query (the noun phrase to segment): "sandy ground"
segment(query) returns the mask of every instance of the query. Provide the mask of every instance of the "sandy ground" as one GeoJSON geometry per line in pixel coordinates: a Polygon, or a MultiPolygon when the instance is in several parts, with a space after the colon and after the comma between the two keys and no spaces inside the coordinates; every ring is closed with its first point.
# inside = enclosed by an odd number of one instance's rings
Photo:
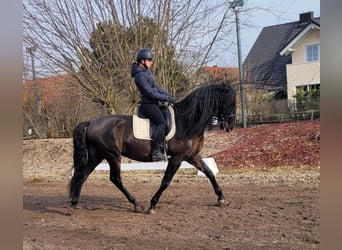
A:
{"type": "MultiPolygon", "coordinates": [[[[108,171],[97,171],[91,175],[83,186],[79,208],[73,211],[69,207],[67,186],[71,176],[72,143],[70,139],[50,139],[48,140],[31,140],[23,141],[23,218],[23,249],[320,249],[320,212],[319,208],[320,184],[319,168],[304,167],[300,168],[282,167],[264,170],[258,169],[222,169],[217,176],[217,180],[222,189],[227,201],[226,205],[220,207],[216,205],[216,196],[207,178],[197,176],[193,170],[179,171],[168,188],[161,197],[155,214],[135,213],[133,207],[109,180],[108,171]]],[[[149,207],[149,201],[158,188],[162,177],[162,171],[150,172],[136,172],[123,172],[123,181],[127,188],[145,207],[149,207]]],[[[215,146],[218,138],[225,140],[221,134],[207,133],[207,146],[202,153],[203,157],[219,152],[222,146],[215,146]]],[[[234,138],[230,137],[230,143],[234,143],[234,138]]]]}
{"type": "MultiPolygon", "coordinates": [[[[216,206],[216,197],[208,180],[190,175],[177,175],[158,203],[156,214],[135,213],[133,207],[125,198],[109,181],[106,173],[97,173],[86,182],[83,188],[79,209],[72,211],[69,207],[66,189],[67,182],[61,181],[24,182],[24,228],[23,249],[319,249],[320,237],[319,190],[316,173],[306,170],[301,173],[302,178],[293,183],[278,177],[282,173],[266,173],[254,176],[252,172],[218,176],[217,179],[229,203],[222,207],[216,206]],[[312,179],[307,178],[310,174],[312,179]]],[[[161,174],[126,174],[124,178],[125,185],[146,208],[150,199],[159,186],[161,174]]]]}

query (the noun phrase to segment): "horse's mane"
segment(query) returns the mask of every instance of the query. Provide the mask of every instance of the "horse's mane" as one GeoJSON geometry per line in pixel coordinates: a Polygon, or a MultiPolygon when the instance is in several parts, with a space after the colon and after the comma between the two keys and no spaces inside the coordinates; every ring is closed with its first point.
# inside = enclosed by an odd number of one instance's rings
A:
{"type": "Polygon", "coordinates": [[[229,108],[235,100],[235,91],[229,80],[227,83],[217,84],[219,83],[212,83],[200,86],[181,101],[175,105],[176,125],[177,129],[176,136],[178,138],[191,138],[196,135],[201,135],[204,131],[207,124],[212,116],[217,116],[229,108]]]}

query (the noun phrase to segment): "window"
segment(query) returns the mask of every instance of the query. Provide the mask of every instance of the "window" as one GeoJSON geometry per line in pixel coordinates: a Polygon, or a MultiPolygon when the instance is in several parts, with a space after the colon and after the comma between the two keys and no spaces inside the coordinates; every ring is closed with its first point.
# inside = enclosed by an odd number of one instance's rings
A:
{"type": "Polygon", "coordinates": [[[297,111],[314,110],[319,110],[320,102],[320,84],[314,84],[310,85],[296,86],[296,93],[293,97],[295,98],[295,102],[296,106],[295,107],[297,111]]]}
{"type": "Polygon", "coordinates": [[[314,44],[312,45],[306,45],[305,47],[306,57],[306,61],[308,62],[319,61],[320,59],[320,44],[314,44]]]}
{"type": "Polygon", "coordinates": [[[310,91],[320,91],[320,84],[313,84],[309,85],[306,85],[296,86],[296,91],[297,93],[303,91],[303,92],[310,91]]]}
{"type": "Polygon", "coordinates": [[[297,101],[302,101],[307,100],[311,98],[312,99],[314,98],[319,99],[320,95],[320,84],[311,84],[313,85],[308,85],[296,86],[296,94],[292,97],[296,98],[297,101]]]}

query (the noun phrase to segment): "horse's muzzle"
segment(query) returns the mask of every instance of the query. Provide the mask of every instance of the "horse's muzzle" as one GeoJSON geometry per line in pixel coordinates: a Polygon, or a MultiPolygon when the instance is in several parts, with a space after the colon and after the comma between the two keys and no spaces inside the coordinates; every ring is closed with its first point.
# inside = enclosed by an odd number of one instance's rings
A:
{"type": "Polygon", "coordinates": [[[226,118],[220,120],[220,126],[221,130],[226,130],[224,131],[229,132],[234,129],[235,125],[235,115],[231,115],[227,117],[224,117],[226,118]]]}

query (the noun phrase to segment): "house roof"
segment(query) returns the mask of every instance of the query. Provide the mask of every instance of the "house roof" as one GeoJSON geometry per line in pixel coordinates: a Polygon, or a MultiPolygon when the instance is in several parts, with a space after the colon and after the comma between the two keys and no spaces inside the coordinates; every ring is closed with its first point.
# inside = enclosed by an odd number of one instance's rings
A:
{"type": "Polygon", "coordinates": [[[281,50],[279,54],[282,56],[285,55],[290,55],[293,51],[293,47],[295,47],[298,42],[309,32],[313,29],[320,29],[320,25],[315,23],[316,22],[313,22],[308,25],[296,36],[281,50]]]}
{"type": "Polygon", "coordinates": [[[202,78],[205,80],[224,80],[229,79],[234,80],[238,78],[238,68],[236,67],[228,67],[210,66],[204,66],[201,71],[201,78],[202,78]],[[204,79],[206,78],[208,78],[208,79],[204,79]]]}
{"type": "MultiPolygon", "coordinates": [[[[66,83],[67,83],[71,80],[71,76],[69,75],[57,75],[59,76],[54,76],[46,78],[37,78],[36,81],[38,93],[39,95],[44,104],[53,103],[58,96],[64,91],[66,91],[66,83]]],[[[34,93],[33,80],[28,80],[23,83],[23,100],[24,102],[28,101],[28,99],[34,95],[34,93]]]]}
{"type": "Polygon", "coordinates": [[[290,64],[292,60],[289,49],[299,36],[304,34],[303,32],[308,31],[310,26],[320,27],[320,17],[313,18],[313,12],[301,13],[298,21],[266,27],[263,28],[256,41],[252,47],[243,64],[244,76],[245,80],[249,83],[256,84],[265,89],[272,90],[286,90],[286,64],[290,64]]]}

